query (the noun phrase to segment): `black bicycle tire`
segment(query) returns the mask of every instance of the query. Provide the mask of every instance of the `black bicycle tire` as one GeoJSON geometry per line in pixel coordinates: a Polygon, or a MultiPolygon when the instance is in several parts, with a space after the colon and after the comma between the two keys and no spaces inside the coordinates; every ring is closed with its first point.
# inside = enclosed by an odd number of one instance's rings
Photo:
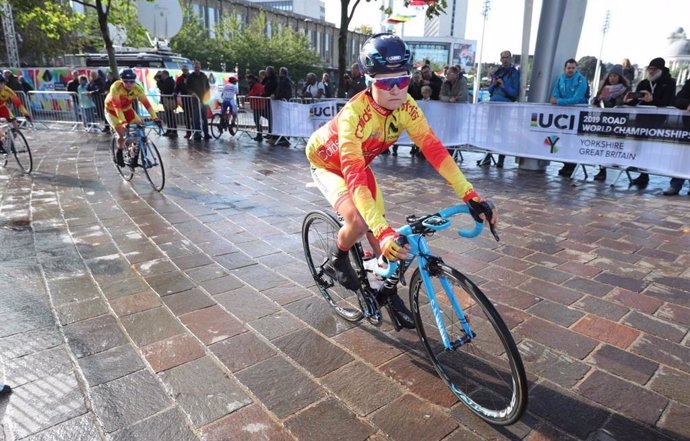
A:
{"type": "MultiPolygon", "coordinates": [[[[312,258],[312,252],[309,245],[310,233],[309,235],[311,225],[318,220],[328,223],[335,229],[339,229],[341,226],[340,222],[331,215],[321,211],[312,211],[305,216],[302,226],[302,240],[306,263],[322,296],[332,308],[337,315],[350,322],[357,322],[365,316],[358,303],[355,308],[347,309],[339,305],[334,301],[328,288],[324,287],[318,277],[320,277],[312,258]]],[[[335,281],[336,285],[339,282],[335,281]]]]}
{"type": "MultiPolygon", "coordinates": [[[[132,168],[127,165],[123,167],[119,166],[116,161],[117,141],[117,137],[113,137],[111,144],[111,158],[117,171],[125,181],[131,181],[134,174],[132,168]]],[[[125,147],[123,150],[123,155],[128,152],[125,147]]],[[[125,158],[125,163],[127,162],[127,158],[125,158]]],[[[128,153],[126,156],[128,157],[128,153]]]]}
{"type": "Polygon", "coordinates": [[[233,123],[232,119],[232,115],[231,117],[231,121],[228,127],[228,132],[231,136],[235,136],[238,130],[237,123],[235,120],[233,123]]]}
{"type": "Polygon", "coordinates": [[[147,145],[144,149],[140,149],[140,164],[144,171],[149,182],[154,189],[159,192],[164,188],[165,184],[165,169],[159,152],[155,144],[150,140],[145,141],[147,145]],[[149,171],[149,167],[146,167],[145,158],[144,159],[145,154],[144,150],[150,148],[155,155],[158,161],[158,165],[161,171],[161,181],[159,186],[154,182],[149,171]]]}
{"type": "Polygon", "coordinates": [[[13,136],[12,142],[14,151],[12,152],[18,165],[22,171],[26,174],[30,174],[33,168],[33,163],[32,154],[28,143],[22,132],[17,129],[13,129],[8,136],[13,136]],[[23,164],[18,153],[19,151],[23,151],[17,148],[17,144],[20,139],[24,146],[26,150],[25,151],[28,156],[28,168],[23,164]]]}
{"type": "Polygon", "coordinates": [[[222,121],[222,115],[218,113],[214,113],[211,119],[210,126],[210,130],[211,134],[215,139],[219,139],[223,131],[221,123],[222,121]]]}
{"type": "Polygon", "coordinates": [[[521,418],[527,406],[528,397],[527,380],[523,362],[513,338],[507,326],[493,305],[479,287],[459,271],[444,264],[441,268],[444,275],[456,281],[471,298],[475,300],[490,322],[502,345],[510,367],[510,375],[514,385],[508,407],[500,412],[493,410],[488,410],[472,399],[454,383],[449,373],[454,369],[445,367],[438,359],[426,334],[418,302],[420,289],[423,285],[418,268],[410,280],[410,302],[417,326],[417,333],[431,361],[439,375],[463,404],[479,417],[492,424],[504,426],[513,424],[521,418]],[[496,412],[502,414],[495,417],[496,412]]]}

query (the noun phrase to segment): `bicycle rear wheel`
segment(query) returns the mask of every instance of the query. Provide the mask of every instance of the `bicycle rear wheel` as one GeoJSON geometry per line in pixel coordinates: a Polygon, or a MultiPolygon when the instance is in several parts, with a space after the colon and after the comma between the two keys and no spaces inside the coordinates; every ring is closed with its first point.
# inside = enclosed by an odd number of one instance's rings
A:
{"type": "Polygon", "coordinates": [[[210,131],[212,136],[216,139],[220,138],[222,134],[224,126],[221,114],[215,113],[212,117],[210,124],[210,131]]]}
{"type": "MultiPolygon", "coordinates": [[[[346,320],[353,322],[361,320],[364,315],[359,305],[356,293],[343,287],[336,279],[329,260],[331,248],[335,246],[337,235],[341,225],[333,216],[319,211],[315,211],[307,214],[303,222],[302,231],[302,238],[306,261],[313,277],[322,295],[338,315],[346,320]]],[[[354,260],[351,255],[351,261],[355,266],[354,260]]]]}
{"type": "Polygon", "coordinates": [[[13,137],[12,146],[12,152],[19,167],[27,174],[31,173],[33,167],[33,163],[31,151],[29,145],[21,131],[15,129],[11,129],[11,133],[7,136],[13,137]]]}
{"type": "Polygon", "coordinates": [[[469,409],[483,419],[493,424],[508,425],[515,423],[522,415],[527,405],[527,382],[524,367],[513,338],[504,322],[492,304],[478,287],[459,271],[442,264],[432,269],[430,276],[438,310],[451,344],[451,349],[445,347],[425,285],[418,268],[413,275],[410,284],[410,301],[417,325],[417,331],[436,370],[452,391],[469,409]],[[452,295],[457,301],[474,335],[468,336],[450,301],[452,295]],[[451,291],[446,292],[444,285],[451,291]]]}
{"type": "Polygon", "coordinates": [[[149,181],[154,189],[159,192],[164,188],[165,182],[165,173],[163,163],[158,150],[154,143],[148,139],[143,145],[140,156],[141,156],[141,165],[149,181]]]}
{"type": "MultiPolygon", "coordinates": [[[[120,167],[117,163],[116,159],[117,145],[117,137],[113,137],[111,144],[111,158],[114,163],[115,168],[125,181],[129,181],[132,179],[134,172],[132,168],[127,165],[120,167]]],[[[129,156],[129,150],[126,146],[123,150],[124,160],[126,164],[130,163],[129,156]]]]}

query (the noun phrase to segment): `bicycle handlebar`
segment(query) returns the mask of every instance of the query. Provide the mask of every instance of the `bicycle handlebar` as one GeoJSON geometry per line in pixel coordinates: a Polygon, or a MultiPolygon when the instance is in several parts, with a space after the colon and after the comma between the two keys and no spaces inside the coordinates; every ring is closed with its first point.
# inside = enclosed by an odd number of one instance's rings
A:
{"type": "MultiPolygon", "coordinates": [[[[408,224],[396,229],[396,233],[406,237],[413,234],[413,226],[421,225],[432,230],[439,231],[450,226],[449,218],[458,214],[469,214],[470,210],[469,206],[463,203],[440,210],[437,214],[422,217],[418,219],[416,217],[411,223],[408,219],[408,224]],[[433,218],[441,218],[447,222],[429,222],[433,218]]],[[[378,260],[378,267],[374,269],[375,273],[384,278],[390,278],[397,270],[398,266],[398,262],[390,262],[382,255],[378,260]]],[[[461,229],[457,232],[461,237],[468,238],[473,238],[479,236],[483,230],[484,226],[484,222],[475,222],[474,228],[470,229],[461,229]]],[[[492,227],[492,232],[497,239],[498,237],[492,227]]]]}
{"type": "Polygon", "coordinates": [[[147,121],[142,124],[132,123],[126,124],[126,131],[141,129],[143,130],[147,128],[152,128],[159,136],[162,132],[162,124],[160,124],[160,121],[147,121]]]}

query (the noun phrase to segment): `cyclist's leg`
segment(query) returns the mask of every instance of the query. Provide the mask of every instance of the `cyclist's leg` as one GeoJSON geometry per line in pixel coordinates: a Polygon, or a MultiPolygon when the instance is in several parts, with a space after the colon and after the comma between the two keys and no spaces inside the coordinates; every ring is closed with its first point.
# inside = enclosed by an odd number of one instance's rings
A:
{"type": "Polygon", "coordinates": [[[236,120],[238,112],[238,108],[236,99],[234,99],[230,101],[231,119],[231,124],[236,124],[236,120]]]}
{"type": "Polygon", "coordinates": [[[222,102],[221,109],[221,122],[225,128],[228,124],[228,109],[232,107],[231,105],[231,101],[227,100],[223,100],[222,102]]]}
{"type": "Polygon", "coordinates": [[[117,116],[110,113],[111,112],[105,111],[105,118],[109,126],[114,130],[117,135],[117,149],[114,160],[120,168],[125,166],[123,151],[125,140],[125,122],[120,120],[117,116]]]}
{"type": "Polygon", "coordinates": [[[352,290],[358,289],[360,285],[356,274],[349,261],[349,251],[356,242],[362,238],[367,231],[366,223],[352,201],[344,178],[324,169],[312,168],[312,176],[317,187],[343,219],[343,225],[339,231],[338,236],[331,252],[331,263],[335,271],[338,281],[345,287],[352,290]]]}
{"type": "MultiPolygon", "coordinates": [[[[130,110],[132,111],[125,112],[125,117],[127,121],[127,124],[131,124],[142,125],[143,123],[139,117],[134,110],[130,110]]],[[[133,167],[136,166],[138,158],[138,145],[132,144],[128,146],[129,150],[129,154],[132,162],[129,164],[133,167]]]]}

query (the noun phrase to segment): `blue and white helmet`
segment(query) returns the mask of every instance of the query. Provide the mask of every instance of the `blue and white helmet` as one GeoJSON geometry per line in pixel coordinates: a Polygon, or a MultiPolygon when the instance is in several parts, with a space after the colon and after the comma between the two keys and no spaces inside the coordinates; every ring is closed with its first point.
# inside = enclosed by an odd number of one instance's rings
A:
{"type": "Polygon", "coordinates": [[[377,74],[384,73],[397,73],[405,71],[409,72],[411,68],[411,52],[407,44],[399,36],[389,33],[380,33],[372,36],[365,42],[359,56],[359,65],[365,74],[373,77],[377,74]]]}

